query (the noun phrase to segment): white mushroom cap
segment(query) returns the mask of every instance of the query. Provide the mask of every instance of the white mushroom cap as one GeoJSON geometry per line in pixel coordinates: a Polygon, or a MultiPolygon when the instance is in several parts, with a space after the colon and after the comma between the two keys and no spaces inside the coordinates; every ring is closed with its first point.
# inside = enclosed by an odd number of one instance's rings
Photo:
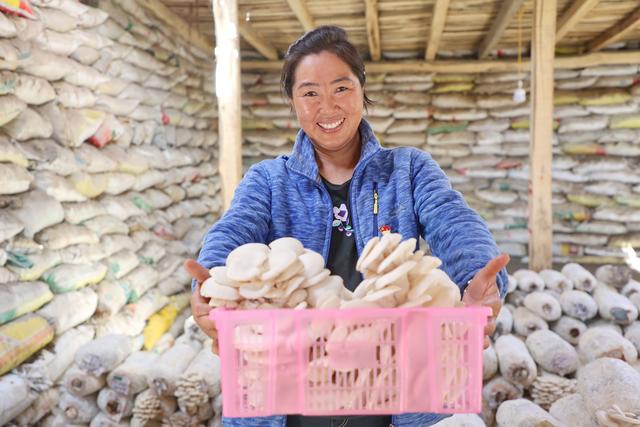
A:
{"type": "Polygon", "coordinates": [[[263,244],[255,243],[249,243],[241,246],[235,249],[228,255],[226,263],[227,267],[227,277],[235,281],[250,281],[258,278],[263,271],[263,267],[268,258],[269,252],[269,247],[263,244]]]}

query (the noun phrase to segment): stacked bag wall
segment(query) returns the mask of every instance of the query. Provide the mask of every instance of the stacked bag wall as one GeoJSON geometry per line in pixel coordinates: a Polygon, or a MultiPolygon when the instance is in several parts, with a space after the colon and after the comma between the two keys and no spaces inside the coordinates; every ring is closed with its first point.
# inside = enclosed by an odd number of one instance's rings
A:
{"type": "MultiPolygon", "coordinates": [[[[524,78],[524,88],[529,91],[529,76],[517,73],[505,74],[367,74],[367,93],[375,103],[366,116],[384,147],[411,146],[429,152],[446,172],[455,188],[464,195],[468,203],[484,217],[502,249],[526,263],[529,234],[527,227],[527,204],[529,176],[529,101],[519,104],[514,102],[512,96],[520,78],[524,78]]],[[[557,262],[605,263],[622,261],[624,243],[640,248],[640,168],[640,75],[637,64],[556,71],[555,78],[553,152],[553,175],[554,255],[557,262]]],[[[245,166],[291,150],[298,126],[288,102],[280,93],[278,74],[243,74],[243,126],[245,166]]]]}
{"type": "MultiPolygon", "coordinates": [[[[217,169],[217,107],[215,98],[213,53],[197,49],[132,0],[101,0],[89,6],[74,0],[32,1],[30,18],[0,14],[0,371],[2,396],[12,396],[0,406],[0,424],[30,425],[47,417],[46,425],[87,424],[112,425],[101,419],[109,407],[109,422],[118,423],[132,416],[134,394],[112,395],[106,376],[143,348],[157,356],[172,347],[188,314],[190,279],[182,267],[183,259],[196,257],[202,237],[221,212],[220,181],[217,169]]],[[[213,417],[212,397],[189,398],[208,407],[207,413],[213,417]]]]}

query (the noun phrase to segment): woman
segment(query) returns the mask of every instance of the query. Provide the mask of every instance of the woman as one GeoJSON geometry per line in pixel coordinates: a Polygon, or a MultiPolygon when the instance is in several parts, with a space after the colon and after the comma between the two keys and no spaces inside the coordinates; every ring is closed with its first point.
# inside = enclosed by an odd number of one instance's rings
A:
{"type": "MultiPolygon", "coordinates": [[[[500,306],[500,294],[504,295],[507,282],[505,267],[509,259],[507,255],[499,255],[495,242],[480,216],[467,206],[460,194],[452,189],[446,175],[428,154],[412,148],[382,149],[363,115],[369,100],[365,93],[365,75],[363,62],[354,46],[348,42],[344,30],[330,26],[323,26],[307,33],[290,46],[284,61],[281,85],[292,106],[301,127],[291,154],[259,163],[251,167],[237,188],[230,208],[206,235],[198,261],[186,261],[185,266],[198,284],[207,278],[207,268],[224,264],[228,253],[238,246],[251,242],[268,243],[280,237],[291,236],[300,240],[305,247],[323,254],[330,270],[344,279],[345,286],[353,291],[361,279],[354,266],[366,242],[384,230],[401,233],[404,239],[422,236],[428,243],[433,254],[442,260],[442,268],[462,290],[464,303],[490,305],[497,316],[500,306]]],[[[446,416],[435,414],[405,414],[396,416],[356,417],[316,417],[284,416],[244,419],[224,419],[224,426],[368,426],[429,426],[446,416]]],[[[215,338],[215,326],[206,318],[210,307],[197,291],[191,301],[195,320],[207,334],[215,338]]],[[[491,322],[485,333],[490,334],[494,326],[491,322]]]]}

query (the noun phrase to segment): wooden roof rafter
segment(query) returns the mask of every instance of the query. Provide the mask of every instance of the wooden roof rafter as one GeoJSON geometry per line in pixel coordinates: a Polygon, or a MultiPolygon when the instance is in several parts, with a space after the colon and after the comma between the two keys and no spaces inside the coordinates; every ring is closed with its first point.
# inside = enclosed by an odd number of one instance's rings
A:
{"type": "Polygon", "coordinates": [[[381,57],[380,27],[379,26],[378,11],[377,0],[365,0],[366,10],[365,9],[367,36],[370,54],[372,61],[379,61],[381,57]]]}
{"type": "Polygon", "coordinates": [[[206,52],[212,52],[214,47],[212,41],[198,32],[192,30],[192,26],[181,17],[176,14],[159,0],[137,0],[138,4],[150,11],[164,24],[173,29],[189,43],[206,52]]]}
{"type": "Polygon", "coordinates": [[[640,26],[640,5],[630,14],[600,35],[589,42],[587,48],[587,52],[595,52],[619,40],[640,26]]]}
{"type": "MultiPolygon", "coordinates": [[[[518,64],[517,60],[441,60],[429,61],[407,60],[372,62],[365,62],[366,71],[372,73],[400,73],[404,72],[419,73],[444,73],[465,74],[518,72],[522,69],[528,69],[530,65],[530,59],[523,59],[522,64],[518,64]]],[[[554,62],[554,69],[568,69],[583,68],[604,65],[640,64],[640,50],[630,51],[596,52],[582,55],[555,57],[554,62]]],[[[245,71],[266,71],[279,72],[282,67],[282,61],[268,61],[246,60],[241,63],[245,71]]]]}
{"type": "Polygon", "coordinates": [[[427,45],[425,53],[425,60],[434,60],[436,56],[440,42],[441,37],[445,26],[450,0],[437,0],[434,6],[427,45]]]}
{"type": "Polygon", "coordinates": [[[287,0],[287,2],[294,13],[302,25],[305,31],[309,31],[316,27],[314,20],[309,11],[307,6],[303,0],[287,0]]]}
{"type": "Polygon", "coordinates": [[[566,12],[562,15],[558,21],[556,33],[556,44],[572,30],[594,7],[598,4],[600,0],[575,0],[566,12]]]}
{"type": "Polygon", "coordinates": [[[524,0],[505,0],[501,6],[498,14],[491,28],[480,45],[478,57],[483,58],[489,55],[489,54],[497,44],[515,15],[524,2],[524,0]]]}
{"type": "Polygon", "coordinates": [[[239,32],[243,39],[258,51],[261,55],[270,60],[277,60],[279,55],[277,49],[272,44],[268,42],[266,38],[259,35],[253,28],[250,23],[246,22],[241,19],[238,22],[238,26],[239,32]]]}

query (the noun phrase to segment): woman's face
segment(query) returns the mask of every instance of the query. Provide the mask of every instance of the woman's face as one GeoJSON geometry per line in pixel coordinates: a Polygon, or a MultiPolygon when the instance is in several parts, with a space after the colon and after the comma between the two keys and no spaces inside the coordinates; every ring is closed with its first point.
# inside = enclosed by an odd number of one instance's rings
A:
{"type": "Polygon", "coordinates": [[[338,151],[354,141],[363,113],[363,89],[350,67],[336,55],[327,51],[306,56],[298,64],[294,75],[292,93],[292,101],[300,126],[311,139],[317,148],[327,151],[338,151]]]}

